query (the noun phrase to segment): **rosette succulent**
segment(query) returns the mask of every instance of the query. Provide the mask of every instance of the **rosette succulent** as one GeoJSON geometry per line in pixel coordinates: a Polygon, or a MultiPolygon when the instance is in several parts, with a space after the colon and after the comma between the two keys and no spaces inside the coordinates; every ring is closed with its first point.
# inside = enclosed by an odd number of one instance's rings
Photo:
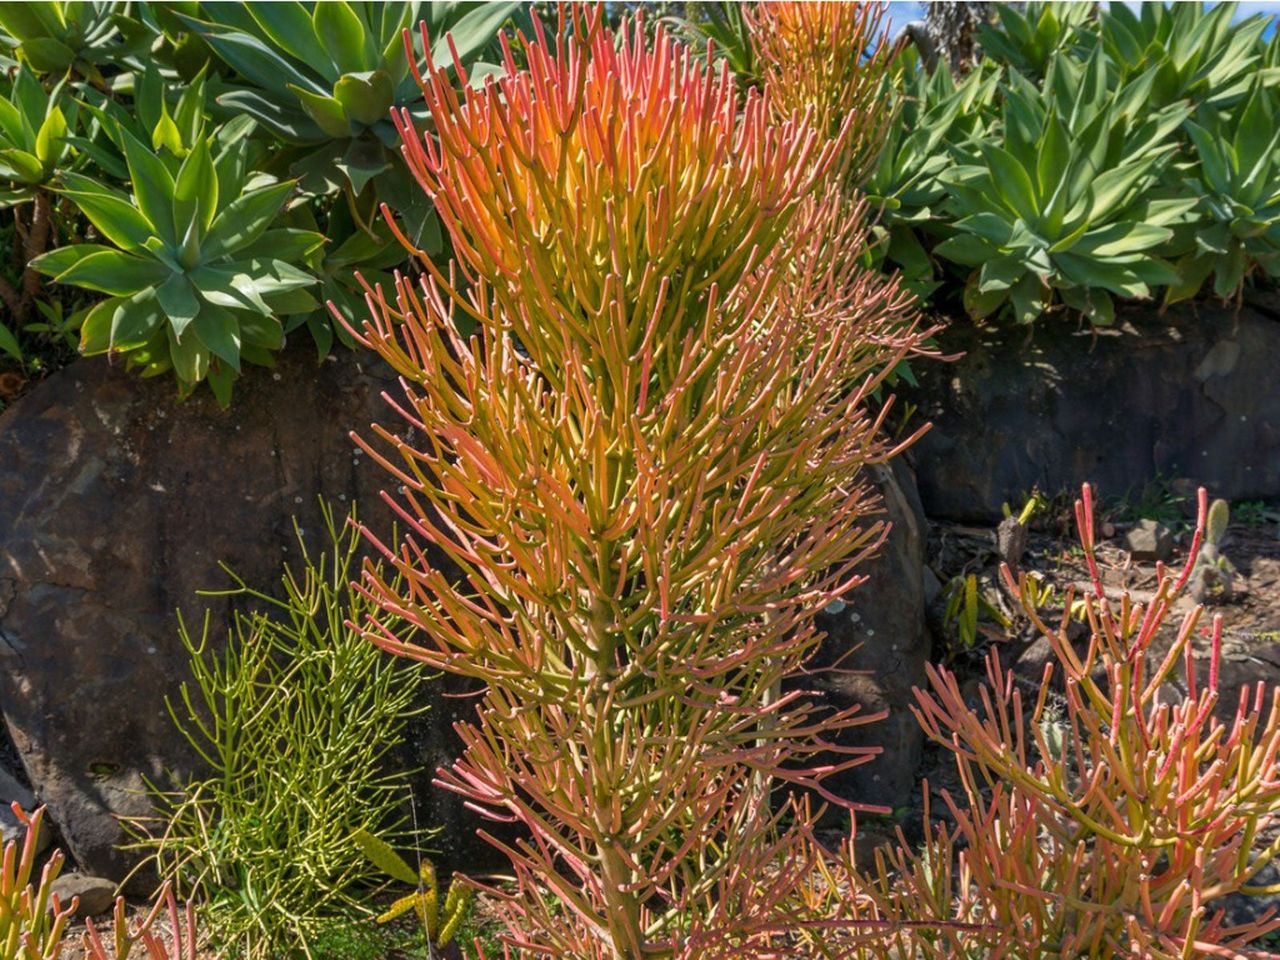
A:
{"type": "Polygon", "coordinates": [[[244,361],[270,366],[285,337],[281,317],[313,311],[318,304],[307,290],[317,279],[294,264],[324,242],[322,235],[298,229],[269,229],[294,191],[295,181],[276,182],[263,174],[249,174],[245,133],[252,123],[232,123],[209,138],[199,138],[184,158],[147,146],[125,130],[120,131],[131,187],[130,194],[82,174],[64,173],[60,179],[60,192],[73,201],[107,243],[80,243],[52,251],[38,258],[32,266],[59,281],[108,295],[83,313],[80,348],[84,354],[122,353],[147,376],[174,370],[184,395],[206,378],[221,404],[229,403],[232,384],[244,361]]]}
{"type": "MultiPolygon", "coordinates": [[[[470,78],[488,72],[482,57],[498,53],[498,31],[512,18],[522,15],[523,5],[515,2],[476,3],[356,2],[334,0],[318,3],[206,4],[200,17],[180,17],[238,74],[240,86],[218,97],[220,103],[248,114],[297,149],[291,171],[309,192],[324,193],[345,190],[358,197],[373,180],[377,200],[389,202],[420,232],[431,207],[422,202],[398,155],[398,134],[390,118],[391,108],[406,109],[421,120],[423,112],[415,79],[423,65],[409,62],[404,33],[423,23],[437,63],[459,63],[470,78]]],[[[361,204],[372,217],[373,203],[361,204]]]]}
{"type": "Polygon", "coordinates": [[[1154,254],[1173,235],[1168,225],[1180,219],[1196,202],[1185,198],[1160,199],[1151,191],[1177,146],[1171,136],[1188,114],[1181,104],[1154,110],[1149,101],[1154,69],[1115,90],[1108,84],[1106,59],[1097,49],[1085,65],[1063,56],[1055,59],[1041,88],[1012,70],[1004,98],[1001,135],[993,142],[979,143],[969,161],[940,174],[951,195],[957,233],[934,248],[935,254],[973,269],[964,292],[965,305],[972,317],[983,318],[1007,306],[1018,323],[1029,323],[1058,300],[1102,326],[1114,320],[1113,296],[1147,298],[1151,286],[1177,280],[1172,267],[1154,254]]]}

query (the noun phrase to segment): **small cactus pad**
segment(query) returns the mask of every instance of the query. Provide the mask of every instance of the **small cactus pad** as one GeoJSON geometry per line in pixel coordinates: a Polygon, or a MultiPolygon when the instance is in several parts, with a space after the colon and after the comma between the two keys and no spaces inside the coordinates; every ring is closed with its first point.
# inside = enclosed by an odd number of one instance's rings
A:
{"type": "Polygon", "coordinates": [[[1229,503],[1222,499],[1216,499],[1211,505],[1208,512],[1206,526],[1206,538],[1209,543],[1216,545],[1220,544],[1225,536],[1230,519],[1229,503]]]}

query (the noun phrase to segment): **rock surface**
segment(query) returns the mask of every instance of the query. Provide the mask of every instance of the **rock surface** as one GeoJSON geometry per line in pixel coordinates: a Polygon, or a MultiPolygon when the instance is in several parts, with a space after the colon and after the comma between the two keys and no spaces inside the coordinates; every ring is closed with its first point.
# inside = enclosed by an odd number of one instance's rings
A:
{"type": "Polygon", "coordinates": [[[1034,486],[1050,496],[1063,491],[1077,492],[1082,481],[1094,482],[1105,496],[1124,496],[1157,479],[1209,488],[1212,496],[1234,500],[1280,498],[1280,388],[1275,365],[1280,352],[1280,291],[1258,294],[1239,311],[1210,302],[1176,306],[1160,318],[1154,306],[1134,305],[1121,309],[1115,329],[1079,332],[1067,318],[1044,318],[1030,338],[956,323],[942,337],[944,351],[965,353],[955,364],[928,364],[919,370],[920,388],[909,397],[934,426],[915,447],[920,496],[931,518],[997,523],[1005,501],[1016,511],[1034,486]]]}
{"type": "Polygon", "coordinates": [[[1169,528],[1154,520],[1144,519],[1137,522],[1135,526],[1126,532],[1123,538],[1123,545],[1134,560],[1167,562],[1171,559],[1173,551],[1173,533],[1169,528]]]}
{"type": "Polygon", "coordinates": [[[925,521],[911,469],[900,456],[888,467],[873,467],[871,475],[884,498],[885,518],[893,527],[880,553],[857,570],[868,579],[851,592],[841,610],[830,609],[818,617],[818,627],[827,633],[814,668],[835,667],[812,678],[836,707],[859,704],[865,712],[890,711],[886,720],[848,730],[839,740],[842,745],[881,746],[884,752],[872,761],[836,775],[827,783],[834,793],[846,798],[894,807],[904,804],[918,789],[916,773],[924,737],[909,707],[914,703],[911,687],[925,684],[924,666],[930,654],[931,638],[925,619],[925,521]]]}
{"type": "Polygon", "coordinates": [[[106,913],[111,909],[116,895],[116,883],[103,878],[73,872],[61,875],[53,881],[51,888],[63,904],[68,904],[73,897],[79,899],[73,918],[78,921],[106,913]]]}
{"type": "MultiPolygon", "coordinates": [[[[19,820],[12,809],[11,804],[17,802],[26,814],[34,813],[38,804],[33,794],[6,771],[0,769],[0,847],[12,841],[22,844],[25,840],[26,828],[19,820]]],[[[47,825],[42,823],[37,840],[37,852],[41,852],[49,846],[51,839],[47,825]]]]}
{"type": "MultiPolygon", "coordinates": [[[[178,608],[197,628],[204,608],[212,613],[211,637],[221,641],[228,605],[223,598],[198,598],[195,591],[227,587],[222,561],[253,585],[272,590],[278,583],[281,563],[297,553],[292,517],[320,547],[319,496],[339,510],[358,498],[362,517],[376,529],[389,528],[389,513],[378,498],[384,472],[358,454],[347,433],[383,416],[381,392],[392,384],[390,372],[346,352],[318,365],[312,353],[298,349],[284,354],[276,372],[254,369],[240,381],[230,410],[220,410],[205,391],[180,404],[165,379],[141,380],[99,359],[78,361],[49,378],[0,415],[0,705],[31,782],[82,870],[119,880],[132,864],[115,846],[125,838],[117,818],[149,814],[145,777],[163,783],[168,772],[192,770],[193,758],[167,714],[164,700],[186,676],[186,659],[176,632],[178,608]]],[[[457,828],[458,803],[436,796],[424,822],[457,828]]]]}

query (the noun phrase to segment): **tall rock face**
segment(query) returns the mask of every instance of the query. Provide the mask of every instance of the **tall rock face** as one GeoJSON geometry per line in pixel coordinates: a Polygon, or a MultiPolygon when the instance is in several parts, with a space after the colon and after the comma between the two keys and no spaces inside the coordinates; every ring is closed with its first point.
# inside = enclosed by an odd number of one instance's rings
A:
{"type": "MultiPolygon", "coordinates": [[[[0,705],[38,800],[47,804],[65,842],[83,871],[119,879],[132,863],[117,847],[126,837],[117,818],[149,814],[145,778],[160,782],[193,769],[193,757],[167,714],[165,701],[188,676],[186,656],[177,635],[179,609],[195,631],[208,610],[213,643],[224,642],[229,607],[225,598],[198,597],[195,592],[229,586],[222,562],[258,589],[275,589],[283,562],[296,558],[295,515],[311,550],[324,548],[318,498],[325,498],[340,516],[353,499],[373,529],[390,530],[390,513],[378,498],[386,474],[363,458],[347,434],[385,416],[381,392],[394,385],[389,370],[346,352],[317,365],[314,355],[297,349],[283,355],[277,371],[253,370],[240,381],[230,410],[221,410],[206,393],[179,404],[167,380],[141,380],[101,360],[80,360],[44,381],[0,416],[0,705]]],[[[420,762],[448,762],[449,714],[462,709],[457,700],[439,701],[440,684],[431,684],[438,708],[413,751],[420,762]]],[[[448,798],[434,797],[426,821],[449,824],[462,811],[448,798]]]]}
{"type": "Polygon", "coordinates": [[[925,570],[926,522],[917,492],[914,471],[901,456],[889,464],[869,468],[869,478],[882,496],[884,512],[880,518],[892,525],[881,551],[855,571],[867,579],[817,618],[817,626],[826,633],[808,681],[822,691],[834,707],[859,706],[866,714],[888,711],[885,719],[845,731],[838,740],[842,746],[880,747],[882,753],[870,762],[837,774],[827,785],[837,796],[861,802],[896,807],[907,803],[918,789],[916,775],[923,744],[923,734],[909,707],[914,703],[912,688],[926,684],[925,667],[931,652],[931,637],[926,621],[925,570]]]}
{"type": "Polygon", "coordinates": [[[1147,482],[1172,482],[1189,491],[1204,484],[1213,496],[1229,499],[1280,498],[1280,290],[1252,295],[1239,309],[1211,302],[1177,305],[1161,317],[1154,306],[1131,304],[1121,309],[1115,329],[1082,331],[1066,318],[1043,317],[1027,337],[954,323],[943,336],[943,349],[965,354],[954,364],[934,364],[920,371],[920,388],[909,397],[934,426],[916,446],[920,494],[929,516],[962,521],[997,522],[1006,501],[1016,510],[1034,487],[1049,495],[1076,490],[1089,480],[1106,496],[1136,494],[1147,482]]]}

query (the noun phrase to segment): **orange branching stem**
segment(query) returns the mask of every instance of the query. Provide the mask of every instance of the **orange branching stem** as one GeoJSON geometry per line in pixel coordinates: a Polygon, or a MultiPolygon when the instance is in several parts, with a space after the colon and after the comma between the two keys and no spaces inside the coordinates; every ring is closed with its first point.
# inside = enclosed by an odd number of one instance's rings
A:
{"type": "Polygon", "coordinates": [[[891,42],[885,15],[889,5],[881,2],[798,2],[794,0],[767,0],[744,7],[752,45],[774,112],[782,118],[812,112],[814,126],[834,137],[850,122],[839,164],[841,175],[853,186],[860,184],[876,163],[897,108],[891,76],[897,46],[891,42]]]}
{"type": "Polygon", "coordinates": [[[979,932],[941,931],[911,955],[926,957],[1111,958],[1262,957],[1247,946],[1280,927],[1272,909],[1251,922],[1229,924],[1220,902],[1227,894],[1276,892],[1258,885],[1257,877],[1280,852],[1280,843],[1269,842],[1280,815],[1280,688],[1247,687],[1219,701],[1222,617],[1202,628],[1203,607],[1189,607],[1176,627],[1170,620],[1202,542],[1208,497],[1200,490],[1198,526],[1184,567],[1175,573],[1161,567],[1156,593],[1145,605],[1107,594],[1096,559],[1092,493],[1087,485],[1075,510],[1091,582],[1082,599],[1090,637],[1082,647],[1071,642],[1071,595],[1057,624],[1045,623],[1027,579],[1004,570],[1005,581],[1052,648],[1054,659],[1029,697],[993,650],[978,708],[967,702],[955,676],[943,668],[929,668],[930,691],[917,691],[917,716],[929,737],[955,754],[964,796],[946,798],[957,828],[928,833],[924,853],[900,852],[881,867],[882,882],[895,868],[904,883],[884,895],[885,916],[931,916],[984,925],[979,932]],[[1193,643],[1197,635],[1208,638],[1207,671],[1199,677],[1193,643]],[[957,878],[938,879],[940,863],[957,878]]]}
{"type": "Polygon", "coordinates": [[[433,133],[417,130],[408,110],[395,114],[409,168],[440,211],[457,259],[445,269],[422,257],[423,278],[366,290],[371,317],[354,334],[400,374],[399,425],[378,424],[357,440],[392,477],[403,539],[376,543],[402,581],[381,577],[370,564],[361,587],[388,615],[363,626],[381,647],[485,684],[477,715],[457,727],[466,751],[438,780],[483,813],[521,825],[519,840],[489,839],[510,856],[517,888],[494,891],[517,954],[569,958],[768,957],[798,936],[828,940],[869,919],[847,888],[813,879],[852,872],[813,840],[814,809],[788,794],[802,787],[838,804],[822,782],[869,753],[833,745],[839,731],[875,718],[821,708],[805,690],[776,691],[809,660],[820,640],[813,615],[861,581],[857,569],[886,535],[861,469],[905,447],[888,443],[866,401],[893,363],[922,350],[928,334],[900,285],[852,267],[841,252],[862,242],[865,208],[848,209],[827,177],[841,146],[800,116],[781,119],[757,90],[739,99],[732,79],[659,31],[649,48],[639,25],[616,39],[603,27],[599,8],[563,8],[561,30],[508,42],[503,71],[460,93],[451,74],[432,62],[420,79],[433,133]],[[410,643],[387,624],[401,621],[417,629],[410,643]],[[775,805],[760,802],[760,783],[776,788],[775,805]],[[800,927],[821,907],[827,926],[800,927]]]}

